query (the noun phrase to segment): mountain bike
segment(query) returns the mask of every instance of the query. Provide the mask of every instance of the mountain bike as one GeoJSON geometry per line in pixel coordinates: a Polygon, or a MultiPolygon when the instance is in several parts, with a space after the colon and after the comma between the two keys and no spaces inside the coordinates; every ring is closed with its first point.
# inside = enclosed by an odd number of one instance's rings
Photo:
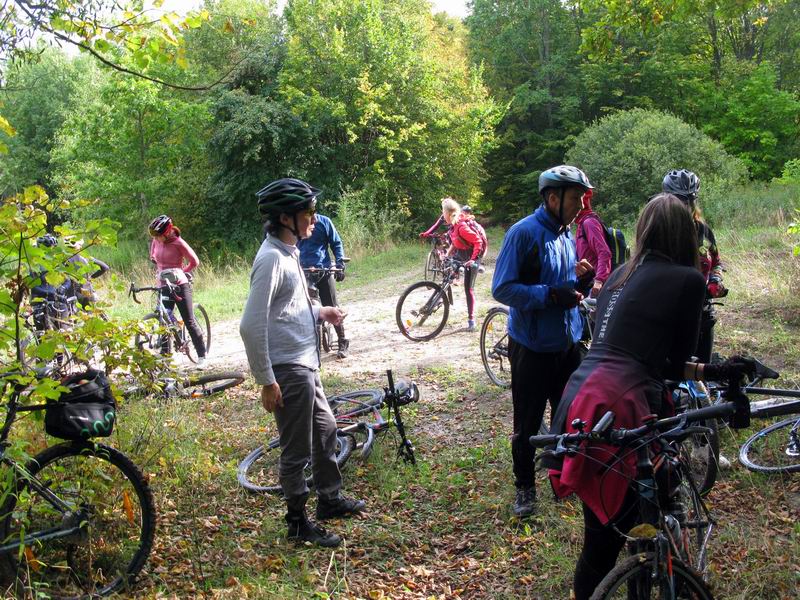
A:
{"type": "MultiPolygon", "coordinates": [[[[701,494],[705,496],[712,488],[717,478],[719,466],[720,446],[719,428],[716,420],[710,419],[701,423],[706,430],[691,434],[682,444],[681,448],[690,472],[701,494]]],[[[709,406],[711,403],[708,391],[704,384],[698,381],[687,380],[679,383],[673,393],[673,400],[676,414],[709,406]]]]}
{"type": "Polygon", "coordinates": [[[42,341],[47,331],[70,331],[73,326],[73,318],[78,312],[77,298],[57,292],[45,298],[39,297],[31,300],[30,309],[24,314],[24,321],[25,333],[20,340],[20,344],[22,351],[22,365],[27,368],[33,366],[34,360],[39,368],[48,368],[55,369],[64,375],[74,364],[72,354],[67,348],[63,347],[46,364],[33,357],[36,353],[36,348],[42,341]]]}
{"type": "Polygon", "coordinates": [[[0,461],[9,470],[0,506],[0,560],[11,579],[11,587],[17,595],[27,597],[92,598],[129,590],[143,567],[151,550],[155,531],[156,515],[152,494],[145,477],[126,455],[112,447],[90,441],[70,441],[48,447],[23,465],[8,455],[10,429],[21,413],[46,410],[52,404],[24,405],[20,399],[31,391],[26,385],[12,384],[9,380],[15,374],[4,374],[2,394],[7,397],[5,421],[0,432],[0,461]]]}
{"type": "MultiPolygon", "coordinates": [[[[173,351],[182,353],[193,363],[198,362],[198,356],[185,324],[182,319],[176,316],[174,308],[167,308],[165,302],[175,302],[178,298],[179,286],[168,281],[164,281],[165,285],[158,287],[136,287],[134,281],[130,284],[128,295],[138,304],[142,304],[137,297],[138,293],[149,291],[154,293],[155,303],[153,312],[149,313],[142,318],[144,332],[136,335],[135,342],[136,347],[169,356],[173,351]]],[[[209,353],[211,344],[211,332],[210,323],[206,310],[202,305],[194,303],[194,314],[203,335],[207,354],[209,353]]]]}
{"type": "Polygon", "coordinates": [[[240,385],[245,379],[244,373],[238,372],[222,372],[217,373],[198,375],[188,375],[180,379],[172,378],[164,378],[153,385],[148,386],[140,385],[125,386],[122,392],[124,397],[144,396],[153,395],[164,398],[202,398],[214,395],[240,385]]]}
{"type": "MultiPolygon", "coordinates": [[[[487,374],[490,379],[494,384],[504,388],[511,388],[511,374],[508,347],[508,340],[507,325],[509,313],[508,308],[500,306],[491,308],[485,318],[481,329],[480,340],[480,348],[482,361],[487,374]]],[[[584,321],[584,329],[580,343],[587,352],[591,344],[594,312],[596,305],[596,298],[584,298],[579,305],[579,310],[584,321]]],[[[541,433],[547,433],[546,429],[541,433]]]]}
{"type": "Polygon", "coordinates": [[[411,285],[399,297],[396,307],[396,323],[401,333],[407,338],[413,341],[428,341],[437,336],[444,328],[447,322],[450,307],[453,303],[452,285],[463,270],[463,263],[450,257],[444,259],[441,268],[442,278],[440,284],[432,281],[421,281],[411,285]]]}
{"type": "MultiPolygon", "coordinates": [[[[336,462],[342,470],[353,452],[358,450],[363,461],[371,454],[376,437],[394,427],[399,437],[396,451],[397,457],[408,463],[417,464],[413,445],[407,436],[399,408],[419,400],[419,391],[415,383],[400,381],[395,385],[391,370],[387,371],[388,385],[381,390],[361,390],[327,398],[337,422],[337,437],[336,462]],[[385,408],[387,413],[385,419],[381,411],[385,408]]],[[[240,485],[249,491],[276,494],[282,493],[278,478],[278,462],[280,455],[280,438],[275,438],[251,452],[239,465],[237,476],[240,485]]],[[[308,486],[313,486],[310,463],[304,470],[308,486]]]]}
{"type": "MultiPolygon", "coordinates": [[[[326,276],[331,276],[344,271],[344,268],[333,267],[318,267],[302,268],[307,279],[309,296],[313,304],[322,306],[322,302],[317,284],[326,276]]],[[[318,348],[327,353],[339,350],[338,338],[334,336],[334,328],[332,324],[326,321],[321,321],[317,326],[317,342],[318,348]]],[[[344,262],[349,262],[350,258],[343,258],[344,262]]]]}
{"type": "Polygon", "coordinates": [[[432,245],[425,262],[424,275],[425,280],[436,282],[442,278],[442,268],[447,256],[447,252],[450,245],[449,236],[446,232],[439,234],[434,234],[428,237],[432,245]]]}

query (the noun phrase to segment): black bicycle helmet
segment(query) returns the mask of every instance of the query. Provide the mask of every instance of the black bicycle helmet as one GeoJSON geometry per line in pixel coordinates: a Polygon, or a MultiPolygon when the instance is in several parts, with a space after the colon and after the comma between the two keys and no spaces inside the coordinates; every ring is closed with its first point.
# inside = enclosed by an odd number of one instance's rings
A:
{"type": "Polygon", "coordinates": [[[57,244],[57,238],[53,235],[48,233],[44,235],[37,238],[37,245],[47,247],[55,247],[57,244]]]}
{"type": "Polygon", "coordinates": [[[164,234],[169,228],[172,224],[172,221],[170,217],[166,215],[161,215],[157,217],[150,223],[149,228],[150,235],[154,237],[160,235],[164,234]]]}
{"type": "Polygon", "coordinates": [[[461,212],[464,213],[472,213],[472,210],[470,206],[468,205],[463,205],[461,208],[461,212]]]}
{"type": "Polygon", "coordinates": [[[690,204],[695,203],[700,187],[700,181],[698,176],[694,173],[685,169],[671,170],[665,176],[662,185],[663,191],[674,195],[684,202],[690,204]]]}
{"type": "Polygon", "coordinates": [[[579,186],[585,189],[594,189],[585,173],[576,167],[568,165],[562,165],[545,170],[539,175],[539,191],[540,195],[546,188],[561,188],[573,186],[579,186]]]}
{"type": "Polygon", "coordinates": [[[299,179],[291,178],[281,178],[270,183],[257,192],[258,209],[262,217],[276,217],[282,214],[293,215],[303,210],[314,208],[316,204],[316,197],[321,194],[320,190],[299,179]]]}

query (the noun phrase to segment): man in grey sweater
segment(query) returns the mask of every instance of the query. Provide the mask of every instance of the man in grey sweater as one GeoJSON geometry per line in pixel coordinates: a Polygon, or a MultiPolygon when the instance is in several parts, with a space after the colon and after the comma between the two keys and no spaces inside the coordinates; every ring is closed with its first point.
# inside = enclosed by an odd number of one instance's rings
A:
{"type": "Polygon", "coordinates": [[[346,315],[337,307],[316,307],[310,301],[296,243],[310,235],[314,228],[316,199],[320,192],[301,180],[286,178],[271,183],[257,193],[259,211],[266,221],[266,236],[253,263],[250,292],[240,324],[240,332],[253,376],[261,386],[261,401],[267,411],[274,412],[280,439],[279,479],[287,505],[288,538],[330,547],[338,545],[342,539],[309,520],[305,510],[309,491],[303,471],[310,459],[313,477],[318,496],[317,518],[321,520],[349,516],[363,510],[366,503],[345,497],[340,492],[342,480],[335,458],[337,441],[335,420],[324,393],[319,374],[320,362],[316,337],[316,321],[324,320],[338,326],[346,315]]]}

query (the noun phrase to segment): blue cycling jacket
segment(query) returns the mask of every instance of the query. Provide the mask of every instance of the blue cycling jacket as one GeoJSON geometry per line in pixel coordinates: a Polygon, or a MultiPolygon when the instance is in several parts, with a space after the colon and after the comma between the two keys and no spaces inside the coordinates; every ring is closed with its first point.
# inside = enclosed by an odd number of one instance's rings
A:
{"type": "Polygon", "coordinates": [[[343,265],[344,252],[343,243],[330,218],[323,215],[316,214],[317,221],[311,236],[298,242],[297,246],[300,251],[300,262],[303,268],[325,268],[333,266],[331,260],[328,248],[332,250],[336,264],[343,265]]]}
{"type": "Polygon", "coordinates": [[[559,222],[541,205],[535,212],[519,221],[508,230],[498,256],[492,283],[492,294],[495,299],[509,307],[508,333],[515,341],[535,352],[561,352],[580,339],[582,330],[582,321],[577,308],[566,310],[550,303],[548,299],[548,287],[570,286],[577,288],[575,243],[569,231],[559,234],[559,222]]]}

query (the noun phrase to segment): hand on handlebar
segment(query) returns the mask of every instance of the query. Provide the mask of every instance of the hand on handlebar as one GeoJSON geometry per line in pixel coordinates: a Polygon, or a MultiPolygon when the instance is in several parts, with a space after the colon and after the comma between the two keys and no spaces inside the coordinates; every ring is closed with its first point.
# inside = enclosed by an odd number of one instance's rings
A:
{"type": "Polygon", "coordinates": [[[340,262],[342,263],[337,263],[336,268],[340,270],[334,271],[334,280],[337,282],[342,282],[345,278],[345,262],[340,262]]]}
{"type": "Polygon", "coordinates": [[[739,380],[743,377],[750,379],[756,375],[757,369],[757,364],[755,360],[746,356],[735,355],[728,358],[722,363],[717,363],[705,364],[703,368],[703,379],[707,381],[711,380],[714,381],[725,380],[723,381],[739,380]]]}

